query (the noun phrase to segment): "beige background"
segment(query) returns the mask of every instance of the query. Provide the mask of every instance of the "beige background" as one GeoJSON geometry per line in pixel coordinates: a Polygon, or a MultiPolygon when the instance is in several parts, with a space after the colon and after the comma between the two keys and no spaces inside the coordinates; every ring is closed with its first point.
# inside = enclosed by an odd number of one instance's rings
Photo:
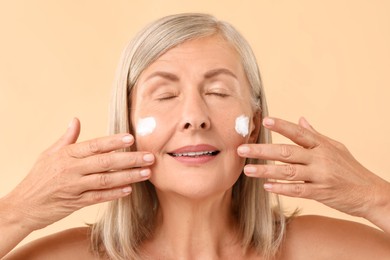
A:
{"type": "MultiPolygon", "coordinates": [[[[365,1],[285,1],[281,0],[257,1],[128,1],[82,0],[78,1],[20,0],[8,1],[0,0],[0,156],[1,160],[0,183],[0,197],[10,191],[28,172],[39,153],[59,137],[65,130],[72,117],[80,117],[82,124],[81,140],[106,135],[107,111],[111,83],[120,53],[128,40],[145,24],[161,16],[179,12],[197,11],[211,13],[234,24],[250,42],[257,55],[270,106],[271,115],[295,121],[303,114],[321,132],[343,142],[364,165],[384,178],[390,181],[390,165],[388,161],[390,142],[388,136],[390,125],[388,118],[390,91],[390,2],[385,0],[365,1]]],[[[24,242],[56,231],[94,221],[99,207],[89,207],[73,214],[67,218],[29,236],[24,242]]],[[[303,213],[324,215],[357,220],[316,203],[302,200],[286,199],[287,208],[292,209],[297,206],[303,209],[303,213]]],[[[284,141],[281,137],[275,136],[276,143],[284,141]]]]}

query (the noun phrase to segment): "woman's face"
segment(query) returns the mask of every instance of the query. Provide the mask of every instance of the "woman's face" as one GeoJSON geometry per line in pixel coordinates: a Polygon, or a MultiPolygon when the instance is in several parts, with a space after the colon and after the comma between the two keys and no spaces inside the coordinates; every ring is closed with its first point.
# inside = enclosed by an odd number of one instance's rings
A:
{"type": "Polygon", "coordinates": [[[193,198],[201,198],[229,190],[238,178],[243,168],[244,160],[238,156],[236,151],[238,146],[243,143],[255,141],[256,136],[254,126],[255,115],[250,102],[250,88],[237,53],[220,35],[188,41],[169,50],[143,71],[133,92],[131,107],[131,119],[134,130],[141,119],[149,117],[154,117],[156,126],[152,133],[144,135],[135,133],[137,150],[153,152],[156,158],[155,163],[152,167],[152,176],[150,180],[159,192],[170,192],[193,198]],[[242,115],[247,116],[249,120],[249,133],[244,137],[235,131],[236,118],[242,115]]]}

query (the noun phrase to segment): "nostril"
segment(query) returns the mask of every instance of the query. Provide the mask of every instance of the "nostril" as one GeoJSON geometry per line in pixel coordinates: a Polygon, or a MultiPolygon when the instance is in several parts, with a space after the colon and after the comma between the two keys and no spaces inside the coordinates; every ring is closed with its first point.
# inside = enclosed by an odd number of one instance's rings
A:
{"type": "Polygon", "coordinates": [[[206,129],[208,126],[209,125],[205,122],[199,123],[201,124],[194,122],[195,123],[187,122],[186,122],[183,127],[183,129],[187,130],[192,129],[206,129]]]}

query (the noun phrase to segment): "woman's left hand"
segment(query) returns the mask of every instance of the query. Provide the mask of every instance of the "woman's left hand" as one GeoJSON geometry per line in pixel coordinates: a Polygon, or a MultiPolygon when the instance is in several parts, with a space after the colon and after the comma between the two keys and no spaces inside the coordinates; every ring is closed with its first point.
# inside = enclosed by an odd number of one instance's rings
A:
{"type": "Polygon", "coordinates": [[[247,176],[271,179],[263,186],[267,191],[288,196],[312,199],[348,214],[366,218],[375,223],[385,208],[390,211],[390,184],[371,172],[359,163],[351,154],[344,145],[325,136],[314,130],[305,119],[301,118],[297,124],[274,118],[264,118],[263,125],[270,130],[278,133],[290,139],[297,145],[283,144],[243,144],[238,149],[238,154],[243,157],[269,160],[282,162],[284,164],[269,164],[263,165],[255,164],[245,165],[244,172],[247,176]],[[274,180],[289,181],[287,182],[278,182],[274,180]]]}

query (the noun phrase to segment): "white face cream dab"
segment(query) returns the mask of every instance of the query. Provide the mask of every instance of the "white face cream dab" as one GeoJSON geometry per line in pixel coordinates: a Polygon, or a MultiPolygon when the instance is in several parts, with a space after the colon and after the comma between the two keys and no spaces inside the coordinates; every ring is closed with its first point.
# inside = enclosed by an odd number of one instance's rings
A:
{"type": "Polygon", "coordinates": [[[248,135],[249,131],[249,119],[247,116],[243,115],[242,115],[238,117],[237,116],[235,123],[235,129],[238,134],[244,136],[242,137],[246,137],[248,135]]]}
{"type": "Polygon", "coordinates": [[[145,136],[151,134],[155,130],[156,126],[156,121],[154,117],[144,117],[146,118],[139,119],[136,129],[136,133],[141,136],[145,136]]]}

